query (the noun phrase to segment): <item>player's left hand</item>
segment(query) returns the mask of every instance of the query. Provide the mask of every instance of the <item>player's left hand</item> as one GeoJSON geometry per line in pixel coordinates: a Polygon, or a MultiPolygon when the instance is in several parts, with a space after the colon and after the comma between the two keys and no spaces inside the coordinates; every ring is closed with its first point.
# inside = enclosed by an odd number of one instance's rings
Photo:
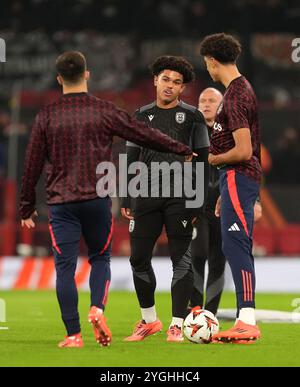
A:
{"type": "Polygon", "coordinates": [[[26,220],[22,219],[21,222],[21,226],[23,227],[25,226],[30,229],[30,228],[34,228],[35,226],[35,222],[33,220],[34,218],[38,216],[38,215],[37,211],[34,211],[29,218],[25,219],[26,220]]]}
{"type": "Polygon", "coordinates": [[[209,164],[213,165],[217,165],[219,164],[218,160],[218,156],[216,155],[211,154],[213,153],[209,153],[208,158],[208,160],[209,164]]]}
{"type": "Polygon", "coordinates": [[[193,153],[193,154],[185,156],[185,161],[189,161],[188,162],[192,161],[193,157],[196,156],[194,157],[198,156],[198,154],[194,152],[193,153]]]}
{"type": "Polygon", "coordinates": [[[254,207],[254,222],[256,222],[260,220],[262,216],[262,207],[260,202],[256,201],[254,207]]]}
{"type": "Polygon", "coordinates": [[[215,208],[215,215],[216,217],[220,217],[221,215],[221,196],[219,196],[219,198],[217,200],[215,208]]]}

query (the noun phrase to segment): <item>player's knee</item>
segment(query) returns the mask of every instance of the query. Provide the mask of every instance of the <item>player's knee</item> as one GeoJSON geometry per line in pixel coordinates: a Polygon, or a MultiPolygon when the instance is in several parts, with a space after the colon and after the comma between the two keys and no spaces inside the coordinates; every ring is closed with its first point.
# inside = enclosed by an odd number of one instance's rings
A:
{"type": "Polygon", "coordinates": [[[193,274],[192,265],[190,257],[185,256],[180,259],[181,260],[176,261],[172,260],[173,264],[173,279],[177,280],[183,278],[187,276],[193,280],[193,274]]]}
{"type": "Polygon", "coordinates": [[[94,262],[98,262],[100,261],[110,263],[110,258],[111,256],[110,249],[108,249],[103,252],[99,253],[100,252],[90,253],[89,254],[89,263],[91,264],[94,262]]]}
{"type": "Polygon", "coordinates": [[[225,257],[227,257],[231,255],[232,253],[232,243],[224,238],[223,240],[222,247],[222,251],[225,257]]]}
{"type": "Polygon", "coordinates": [[[193,252],[192,257],[192,262],[195,267],[201,267],[206,264],[205,263],[207,260],[208,255],[207,255],[203,253],[201,254],[198,253],[194,254],[193,252]]]}
{"type": "Polygon", "coordinates": [[[224,273],[225,269],[225,262],[223,262],[220,260],[214,263],[215,264],[210,264],[209,267],[209,271],[211,271],[219,275],[222,275],[224,273]]]}
{"type": "Polygon", "coordinates": [[[75,275],[76,267],[76,263],[66,261],[68,262],[64,262],[56,263],[55,268],[56,266],[56,274],[58,279],[67,277],[69,278],[73,278],[75,275]]]}
{"type": "Polygon", "coordinates": [[[149,260],[146,260],[144,255],[139,254],[137,255],[131,255],[130,260],[129,259],[132,269],[135,271],[139,272],[146,271],[149,269],[150,265],[149,260]]]}

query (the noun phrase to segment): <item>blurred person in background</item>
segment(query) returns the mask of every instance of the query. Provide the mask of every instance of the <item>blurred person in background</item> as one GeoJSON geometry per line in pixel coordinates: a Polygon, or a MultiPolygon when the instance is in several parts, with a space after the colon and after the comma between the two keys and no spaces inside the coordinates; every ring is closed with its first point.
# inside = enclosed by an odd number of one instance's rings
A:
{"type": "MultiPolygon", "coordinates": [[[[202,215],[200,215],[194,228],[194,232],[192,244],[192,260],[194,275],[194,286],[189,306],[192,308],[199,305],[216,315],[224,285],[225,258],[222,249],[222,243],[220,218],[215,216],[215,208],[217,200],[220,196],[219,185],[219,172],[216,166],[209,165],[209,176],[208,193],[205,208],[202,215]],[[204,289],[204,283],[205,265],[208,261],[208,275],[206,289],[204,289]],[[205,292],[205,303],[204,300],[204,290],[205,292]]],[[[213,129],[217,110],[222,100],[222,93],[215,88],[209,87],[200,94],[198,107],[205,119],[210,137],[213,129]]]]}

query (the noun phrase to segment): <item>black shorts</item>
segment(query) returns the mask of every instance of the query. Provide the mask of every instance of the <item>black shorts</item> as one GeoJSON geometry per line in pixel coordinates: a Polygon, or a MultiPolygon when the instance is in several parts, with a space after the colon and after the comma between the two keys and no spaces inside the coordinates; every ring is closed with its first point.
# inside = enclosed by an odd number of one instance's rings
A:
{"type": "Polygon", "coordinates": [[[135,202],[134,216],[134,220],[130,221],[129,226],[130,238],[158,238],[162,231],[163,225],[165,227],[168,238],[175,238],[182,239],[191,238],[193,229],[192,224],[193,215],[191,211],[185,207],[185,199],[179,198],[137,198],[135,202]]]}

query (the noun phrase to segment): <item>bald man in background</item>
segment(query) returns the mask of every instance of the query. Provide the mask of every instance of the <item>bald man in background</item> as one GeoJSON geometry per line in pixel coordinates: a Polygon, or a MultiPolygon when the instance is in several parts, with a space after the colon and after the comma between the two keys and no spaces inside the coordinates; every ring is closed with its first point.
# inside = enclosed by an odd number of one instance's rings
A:
{"type": "MultiPolygon", "coordinates": [[[[192,244],[192,262],[194,274],[194,285],[190,304],[190,308],[199,305],[216,314],[219,304],[224,285],[225,258],[222,249],[222,244],[220,218],[215,215],[215,206],[220,194],[219,189],[219,175],[217,167],[210,165],[208,193],[205,210],[195,226],[192,244]],[[207,260],[209,270],[206,289],[204,289],[204,282],[205,264],[207,260]],[[204,302],[204,291],[206,293],[204,302]]],[[[209,137],[211,134],[217,111],[223,97],[221,93],[215,88],[207,88],[200,94],[199,99],[198,108],[204,116],[208,129],[209,137]]]]}

